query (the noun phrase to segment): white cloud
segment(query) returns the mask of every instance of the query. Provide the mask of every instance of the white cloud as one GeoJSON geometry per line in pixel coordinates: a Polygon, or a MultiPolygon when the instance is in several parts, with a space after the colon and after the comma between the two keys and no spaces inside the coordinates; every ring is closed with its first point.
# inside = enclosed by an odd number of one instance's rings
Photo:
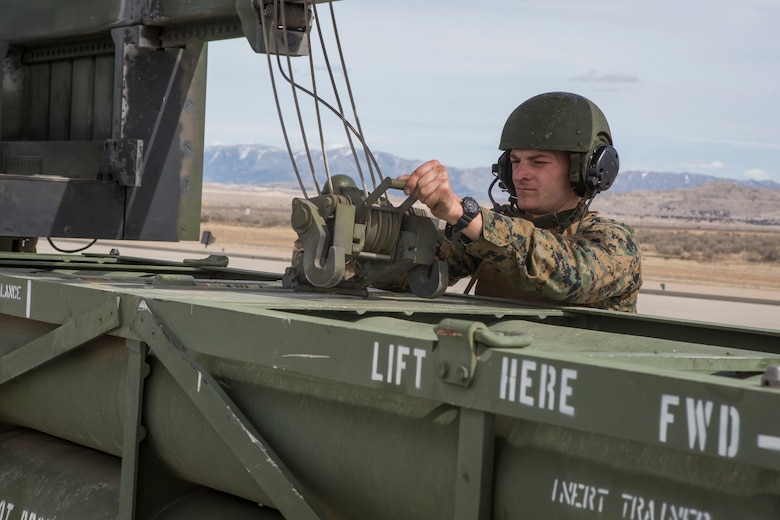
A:
{"type": "MultiPolygon", "coordinates": [[[[478,6],[464,0],[454,0],[445,7],[437,3],[402,0],[393,3],[350,0],[334,4],[347,67],[368,147],[408,158],[436,158],[454,166],[478,166],[494,162],[499,133],[508,113],[523,100],[544,91],[567,90],[589,97],[606,112],[625,166],[737,176],[746,171],[780,181],[776,166],[780,140],[780,103],[775,103],[780,74],[777,64],[780,42],[775,30],[780,23],[780,3],[775,0],[748,0],[725,4],[706,0],[638,2],[600,0],[584,3],[573,0],[486,0],[478,6]]],[[[253,142],[284,147],[264,55],[253,55],[245,41],[232,45],[221,41],[210,47],[206,142],[253,142]]],[[[297,150],[298,127],[286,83],[282,102],[290,138],[297,150]]],[[[344,141],[343,126],[335,123],[336,135],[325,134],[326,143],[344,141]]],[[[308,65],[302,58],[297,63],[296,77],[305,84],[308,65]]],[[[324,98],[329,82],[317,66],[317,83],[324,98]]],[[[309,132],[309,145],[318,148],[320,139],[314,129],[309,132]]]]}
{"type": "Polygon", "coordinates": [[[723,162],[718,160],[713,160],[711,161],[694,161],[682,163],[681,166],[685,171],[696,172],[705,172],[709,173],[722,171],[726,169],[727,165],[723,162]]]}
{"type": "Polygon", "coordinates": [[[768,172],[762,169],[752,169],[745,171],[742,175],[743,177],[750,180],[762,181],[771,180],[768,172]]]}
{"type": "Polygon", "coordinates": [[[574,81],[605,83],[616,84],[637,83],[641,82],[637,76],[629,74],[622,74],[614,73],[610,74],[600,73],[595,70],[591,70],[578,76],[570,77],[574,81]]]}

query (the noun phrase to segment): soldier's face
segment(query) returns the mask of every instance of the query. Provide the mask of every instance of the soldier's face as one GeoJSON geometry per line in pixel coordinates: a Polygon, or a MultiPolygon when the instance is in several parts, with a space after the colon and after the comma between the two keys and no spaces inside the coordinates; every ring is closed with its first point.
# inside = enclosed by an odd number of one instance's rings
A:
{"type": "Polygon", "coordinates": [[[510,153],[510,158],[512,169],[512,179],[517,197],[517,207],[533,216],[540,216],[556,212],[572,209],[578,204],[579,198],[573,191],[568,178],[569,160],[569,154],[561,151],[514,149],[510,153]]]}

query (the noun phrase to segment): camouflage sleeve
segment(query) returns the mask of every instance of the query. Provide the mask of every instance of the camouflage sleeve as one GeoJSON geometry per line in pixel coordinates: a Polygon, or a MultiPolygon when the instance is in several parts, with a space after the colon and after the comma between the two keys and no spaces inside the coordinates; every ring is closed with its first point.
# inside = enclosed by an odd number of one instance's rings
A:
{"type": "Polygon", "coordinates": [[[604,301],[619,295],[637,291],[641,282],[641,267],[639,249],[632,228],[624,224],[590,214],[585,218],[579,231],[571,234],[562,234],[537,228],[530,222],[523,219],[505,216],[483,208],[483,236],[479,239],[465,246],[466,251],[486,264],[483,268],[491,268],[508,279],[523,291],[551,300],[574,304],[585,304],[604,301]]]}
{"type": "Polygon", "coordinates": [[[437,258],[446,262],[448,266],[448,276],[450,285],[465,277],[473,274],[479,264],[479,259],[467,254],[466,246],[460,238],[460,232],[454,232],[452,238],[448,240],[445,236],[444,231],[440,231],[437,243],[436,252],[437,258]]]}

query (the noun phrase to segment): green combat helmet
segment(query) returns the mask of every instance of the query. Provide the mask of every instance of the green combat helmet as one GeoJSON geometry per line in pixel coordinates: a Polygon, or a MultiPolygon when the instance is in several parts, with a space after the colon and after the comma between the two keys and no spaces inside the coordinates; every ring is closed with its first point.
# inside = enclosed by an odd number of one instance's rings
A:
{"type": "Polygon", "coordinates": [[[618,172],[620,160],[614,147],[609,126],[604,114],[593,102],[580,95],[563,92],[553,92],[537,95],[522,103],[509,115],[502,132],[499,147],[504,152],[493,169],[501,182],[501,187],[515,197],[508,154],[513,149],[538,149],[570,152],[570,183],[578,196],[589,198],[611,186],[618,172]]]}

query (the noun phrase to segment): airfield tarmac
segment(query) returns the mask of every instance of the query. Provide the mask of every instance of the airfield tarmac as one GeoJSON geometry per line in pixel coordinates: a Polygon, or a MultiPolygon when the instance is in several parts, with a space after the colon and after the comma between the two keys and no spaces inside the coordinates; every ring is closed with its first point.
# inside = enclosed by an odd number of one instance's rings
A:
{"type": "MultiPolygon", "coordinates": [[[[638,312],[644,315],[780,331],[780,290],[775,289],[767,290],[748,287],[734,287],[664,280],[646,276],[638,301],[638,312]]],[[[229,257],[229,267],[276,273],[282,273],[289,264],[291,247],[286,239],[279,241],[269,240],[267,245],[220,243],[219,236],[227,236],[225,229],[212,227],[217,237],[217,242],[208,246],[195,242],[136,242],[101,240],[88,249],[88,253],[107,254],[113,249],[117,249],[124,256],[174,261],[180,261],[190,258],[204,258],[211,254],[225,255],[229,257]]],[[[89,243],[89,240],[57,239],[54,244],[63,249],[75,249],[89,243]]],[[[45,239],[40,239],[37,250],[42,253],[52,253],[56,252],[45,239]]],[[[461,281],[450,289],[461,293],[466,281],[461,281]]]]}

